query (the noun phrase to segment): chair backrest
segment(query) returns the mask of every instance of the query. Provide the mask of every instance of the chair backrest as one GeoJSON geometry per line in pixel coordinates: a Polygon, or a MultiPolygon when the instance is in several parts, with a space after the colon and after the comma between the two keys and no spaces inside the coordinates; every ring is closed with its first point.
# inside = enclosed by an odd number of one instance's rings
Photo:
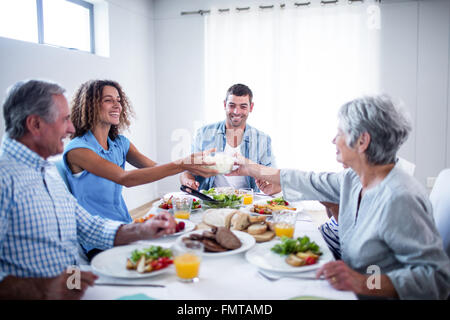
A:
{"type": "Polygon", "coordinates": [[[444,245],[444,249],[450,258],[450,169],[445,169],[439,173],[432,190],[430,196],[430,200],[432,204],[434,217],[437,228],[443,240],[444,245]]]}
{"type": "Polygon", "coordinates": [[[59,174],[64,182],[68,190],[72,193],[71,189],[69,185],[67,177],[66,177],[64,164],[62,159],[60,160],[53,161],[57,169],[59,174]]]}

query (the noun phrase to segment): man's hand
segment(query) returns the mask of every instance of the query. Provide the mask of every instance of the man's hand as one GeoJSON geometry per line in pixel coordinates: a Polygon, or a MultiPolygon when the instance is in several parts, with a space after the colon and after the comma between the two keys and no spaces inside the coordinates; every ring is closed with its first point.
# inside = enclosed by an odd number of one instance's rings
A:
{"type": "Polygon", "coordinates": [[[70,277],[75,276],[70,272],[64,271],[58,276],[50,278],[23,278],[12,276],[6,276],[0,283],[0,299],[11,299],[15,300],[22,299],[30,299],[35,300],[39,299],[56,300],[72,300],[81,299],[88,287],[93,286],[95,281],[98,277],[94,274],[90,272],[79,272],[80,279],[75,279],[75,284],[79,281],[79,288],[69,289],[72,283],[70,277]]]}
{"type": "Polygon", "coordinates": [[[77,300],[81,299],[88,287],[93,285],[98,276],[90,272],[86,272],[82,271],[80,273],[81,278],[80,281],[80,288],[69,289],[68,284],[68,279],[72,274],[65,271],[63,273],[56,277],[43,280],[44,284],[45,292],[44,298],[50,300],[77,300]]]}
{"type": "Polygon", "coordinates": [[[261,180],[257,179],[255,181],[259,189],[264,193],[268,195],[272,195],[281,192],[281,186],[276,184],[271,183],[265,180],[261,180]]]}
{"type": "Polygon", "coordinates": [[[180,181],[182,185],[185,185],[193,189],[198,190],[199,186],[200,186],[199,182],[195,180],[195,179],[190,173],[186,172],[185,172],[180,175],[180,181]]]}
{"type": "Polygon", "coordinates": [[[152,239],[161,237],[161,236],[174,233],[176,228],[176,221],[169,212],[163,212],[150,219],[143,223],[134,223],[124,224],[120,226],[116,234],[114,242],[114,246],[125,245],[136,241],[152,239]]]}
{"type": "Polygon", "coordinates": [[[165,212],[159,214],[143,223],[141,233],[142,239],[149,239],[158,238],[162,236],[175,233],[176,227],[177,222],[169,212],[165,212]]]}

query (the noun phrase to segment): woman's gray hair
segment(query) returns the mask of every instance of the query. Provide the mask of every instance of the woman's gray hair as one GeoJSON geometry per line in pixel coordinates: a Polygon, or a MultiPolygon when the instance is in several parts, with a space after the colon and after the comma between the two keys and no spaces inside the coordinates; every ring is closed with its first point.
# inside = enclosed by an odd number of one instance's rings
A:
{"type": "Polygon", "coordinates": [[[361,135],[366,132],[370,135],[371,139],[370,143],[365,153],[369,163],[375,165],[379,165],[395,163],[397,151],[406,140],[412,128],[410,120],[407,114],[393,103],[389,96],[385,95],[369,96],[356,99],[345,104],[340,109],[338,115],[340,122],[341,128],[347,136],[347,145],[353,147],[361,135]]]}
{"type": "Polygon", "coordinates": [[[38,80],[29,80],[27,81],[20,81],[10,87],[3,105],[3,113],[5,121],[6,132],[10,138],[15,139],[21,138],[27,131],[26,126],[26,120],[29,115],[37,115],[44,119],[47,123],[53,123],[58,115],[54,103],[53,95],[57,95],[64,94],[65,89],[54,83],[38,80]]]}

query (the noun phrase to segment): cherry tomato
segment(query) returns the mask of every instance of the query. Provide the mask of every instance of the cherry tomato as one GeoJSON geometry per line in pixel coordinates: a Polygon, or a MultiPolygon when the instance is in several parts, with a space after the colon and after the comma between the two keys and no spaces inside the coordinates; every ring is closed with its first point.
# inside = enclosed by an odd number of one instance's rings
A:
{"type": "Polygon", "coordinates": [[[311,257],[307,257],[305,260],[306,265],[311,265],[316,263],[317,262],[317,258],[311,257]]]}

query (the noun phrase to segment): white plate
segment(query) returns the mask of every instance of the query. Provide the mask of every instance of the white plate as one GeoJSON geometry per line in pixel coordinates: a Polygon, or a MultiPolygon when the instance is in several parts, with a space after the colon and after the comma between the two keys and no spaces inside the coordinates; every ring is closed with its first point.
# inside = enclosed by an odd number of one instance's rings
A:
{"type": "MultiPolygon", "coordinates": [[[[231,230],[240,240],[242,244],[240,248],[233,250],[226,251],[222,252],[203,252],[203,256],[206,257],[219,257],[236,254],[247,251],[248,250],[252,248],[255,244],[256,243],[255,238],[247,233],[239,231],[233,230],[231,230]]],[[[200,230],[188,233],[181,237],[178,237],[176,241],[177,244],[181,243],[183,238],[187,237],[191,234],[202,234],[204,230],[200,230]]]]}
{"type": "Polygon", "coordinates": [[[168,246],[157,244],[148,243],[146,244],[138,244],[122,246],[118,246],[104,251],[95,256],[91,262],[91,266],[94,271],[107,276],[120,278],[134,279],[152,277],[167,272],[173,268],[173,265],[160,270],[146,273],[140,273],[134,270],[126,270],[126,260],[131,256],[132,251],[136,249],[140,250],[146,248],[148,248],[153,245],[168,248],[168,246]]]}
{"type": "Polygon", "coordinates": [[[196,224],[188,220],[182,219],[175,218],[177,219],[174,219],[178,222],[183,221],[185,224],[185,228],[182,230],[173,234],[166,236],[178,236],[183,234],[186,233],[190,232],[195,229],[196,224]]]}
{"type": "Polygon", "coordinates": [[[269,271],[288,273],[296,273],[314,270],[326,263],[333,260],[333,256],[329,250],[320,250],[324,252],[323,253],[316,264],[297,267],[294,267],[285,262],[285,258],[288,256],[282,256],[270,250],[275,245],[282,242],[278,240],[272,240],[272,241],[264,243],[259,244],[250,250],[246,252],[246,257],[247,261],[256,266],[262,269],[269,271]]]}

